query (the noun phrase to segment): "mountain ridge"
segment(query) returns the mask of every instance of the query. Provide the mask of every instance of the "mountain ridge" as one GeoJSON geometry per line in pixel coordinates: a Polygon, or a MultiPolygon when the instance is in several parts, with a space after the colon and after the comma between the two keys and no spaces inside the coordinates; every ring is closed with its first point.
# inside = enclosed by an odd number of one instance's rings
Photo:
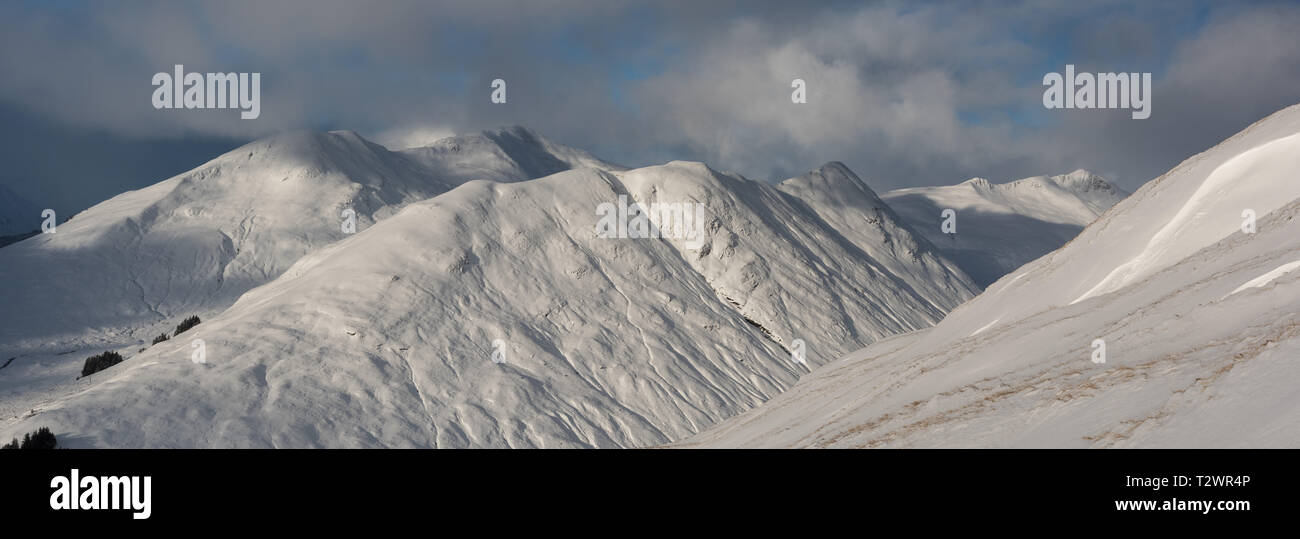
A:
{"type": "MultiPolygon", "coordinates": [[[[243,294],[234,304],[185,334],[205,341],[207,364],[191,364],[184,338],[158,344],[68,390],[39,401],[35,416],[10,420],[5,428],[21,428],[25,421],[44,421],[100,446],[441,447],[628,447],[671,442],[777,395],[809,369],[866,342],[931,325],[976,291],[963,274],[928,254],[883,262],[862,249],[876,239],[863,235],[847,241],[825,218],[854,218],[857,210],[800,198],[769,184],[681,161],[633,170],[576,169],[525,182],[468,181],[443,194],[410,204],[356,234],[307,253],[276,278],[243,294]],[[708,241],[697,248],[681,238],[614,239],[595,236],[596,207],[623,194],[638,204],[701,203],[708,209],[708,241]],[[893,266],[949,276],[946,287],[928,287],[893,266]],[[196,408],[209,415],[194,427],[178,416],[196,408]]],[[[902,223],[890,223],[897,239],[911,234],[902,223]]],[[[875,256],[893,257],[883,244],[875,256]]]]}
{"type": "Polygon", "coordinates": [[[286,133],[247,144],[184,174],[106,201],[70,221],[69,227],[0,255],[0,274],[33,284],[16,296],[23,305],[54,295],[63,304],[0,329],[0,345],[21,350],[1,381],[0,430],[8,432],[34,421],[50,422],[91,446],[424,447],[626,447],[671,443],[777,396],[808,371],[865,345],[931,326],[978,293],[978,284],[848,167],[836,161],[773,185],[685,160],[629,170],[551,141],[526,128],[508,127],[393,151],[350,131],[286,133]],[[641,208],[693,204],[707,209],[703,245],[672,236],[618,239],[596,235],[597,208],[624,196],[641,208]],[[203,340],[208,362],[190,363],[191,344],[180,338],[145,348],[146,341],[188,313],[205,320],[185,338],[203,340]],[[106,372],[71,381],[77,351],[117,349],[128,359],[106,372]],[[55,266],[77,289],[54,291],[39,277],[55,266]],[[100,311],[72,311],[86,301],[77,292],[114,302],[100,311]],[[341,211],[355,210],[356,234],[339,231],[341,211]],[[199,410],[204,420],[193,424],[177,415],[199,410]],[[57,315],[62,326],[41,328],[57,315]]]}
{"type": "Polygon", "coordinates": [[[1054,250],[1072,239],[1087,225],[1129,194],[1095,174],[1081,169],[1068,174],[1052,176],[1035,176],[999,184],[977,177],[949,186],[906,188],[883,193],[882,198],[908,223],[983,287],[1035,259],[1054,250]],[[954,210],[955,233],[946,233],[943,228],[945,210],[954,210]]]}
{"type": "Polygon", "coordinates": [[[1300,191],[1290,179],[1300,158],[1300,107],[1281,110],[1177,166],[1114,206],[1067,245],[1025,266],[991,286],[932,328],[880,341],[823,367],[777,398],[681,444],[685,446],[772,447],[1292,447],[1300,437],[1300,410],[1293,385],[1300,334],[1296,297],[1300,297],[1300,233],[1300,191]],[[1153,242],[1172,226],[1179,232],[1157,256],[1147,256],[1153,242]],[[1257,232],[1243,229],[1242,207],[1258,210],[1257,232]],[[1134,268],[1116,281],[1117,269],[1134,268]]]}

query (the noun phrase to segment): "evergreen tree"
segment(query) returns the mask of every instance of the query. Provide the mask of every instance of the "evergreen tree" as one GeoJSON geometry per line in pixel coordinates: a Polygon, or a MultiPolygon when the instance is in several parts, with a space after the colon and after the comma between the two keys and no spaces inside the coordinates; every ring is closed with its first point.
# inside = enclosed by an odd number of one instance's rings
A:
{"type": "Polygon", "coordinates": [[[48,427],[42,427],[30,435],[30,442],[22,447],[24,449],[55,449],[57,446],[57,441],[55,436],[48,427]]]}
{"type": "Polygon", "coordinates": [[[57,449],[57,441],[55,436],[48,427],[42,427],[35,432],[26,434],[21,442],[15,437],[12,442],[0,447],[0,449],[57,449]]]}
{"type": "Polygon", "coordinates": [[[87,358],[83,367],[82,373],[82,377],[95,373],[117,364],[124,360],[118,352],[108,351],[101,354],[87,358]]]}
{"type": "Polygon", "coordinates": [[[173,335],[177,335],[199,324],[200,320],[198,316],[192,315],[181,322],[177,327],[173,335]]]}

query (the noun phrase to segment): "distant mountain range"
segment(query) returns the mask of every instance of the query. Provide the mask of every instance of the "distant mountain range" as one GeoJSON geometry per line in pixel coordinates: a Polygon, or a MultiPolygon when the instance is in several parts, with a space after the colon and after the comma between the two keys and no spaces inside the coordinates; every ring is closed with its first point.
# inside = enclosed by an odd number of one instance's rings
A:
{"type": "Polygon", "coordinates": [[[1001,184],[994,184],[982,178],[974,178],[953,186],[908,188],[888,192],[883,197],[910,225],[937,246],[943,254],[954,261],[983,288],[1004,275],[1060,247],[1128,194],[1099,176],[1085,170],[1078,170],[1066,175],[1032,177],[1001,184]],[[955,212],[956,234],[945,234],[941,228],[941,214],[947,208],[955,212]]]}
{"type": "Polygon", "coordinates": [[[1300,399],[1294,382],[1300,375],[1300,184],[1300,108],[1299,104],[1276,113],[1167,172],[1109,210],[1065,246],[1014,271],[956,310],[935,327],[880,341],[817,370],[777,398],[685,442],[687,447],[1295,447],[1300,439],[1300,399]]]}
{"type": "MultiPolygon", "coordinates": [[[[291,133],[250,143],[177,177],[106,200],[47,233],[0,249],[0,277],[9,307],[0,320],[0,355],[16,358],[0,376],[0,438],[46,424],[75,446],[138,447],[630,447],[676,442],[775,397],[815,368],[887,337],[930,327],[980,292],[933,219],[901,191],[881,197],[843,164],[834,163],[774,185],[686,161],[628,170],[519,127],[441,140],[427,146],[392,152],[351,132],[291,133]],[[698,246],[677,238],[607,238],[596,235],[597,207],[621,198],[649,207],[654,204],[702,204],[707,236],[698,246]],[[127,361],[79,380],[81,359],[109,348],[121,352],[127,361]],[[151,339],[195,313],[204,321],[178,338],[150,346],[151,339]],[[201,339],[206,362],[190,361],[201,339]],[[339,224],[355,217],[355,235],[339,224]]],[[[977,202],[959,208],[960,242],[995,240],[974,230],[1003,222],[968,210],[996,206],[1000,219],[1038,219],[1076,225],[1121,195],[1101,179],[1067,176],[976,188],[977,202]]],[[[921,192],[923,199],[945,204],[956,187],[921,192]]],[[[1029,250],[997,255],[1003,265],[1028,256],[1029,250]]],[[[1067,236],[1034,237],[1038,248],[1067,236]]]]}

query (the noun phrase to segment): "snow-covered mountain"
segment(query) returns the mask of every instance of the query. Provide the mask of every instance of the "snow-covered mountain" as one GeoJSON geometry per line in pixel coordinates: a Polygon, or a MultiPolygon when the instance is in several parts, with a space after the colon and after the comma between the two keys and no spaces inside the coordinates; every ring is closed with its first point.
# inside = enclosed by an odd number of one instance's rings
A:
{"type": "Polygon", "coordinates": [[[1116,205],[1067,245],[1003,278],[932,328],[881,341],[820,369],[774,400],[689,440],[685,446],[894,447],[898,446],[1163,447],[1296,447],[1300,439],[1300,279],[1300,147],[1300,108],[1299,104],[1274,114],[1213,148],[1186,161],[1116,205]]]}
{"type": "MultiPolygon", "coordinates": [[[[832,162],[813,172],[781,182],[777,189],[796,197],[809,206],[823,221],[873,260],[885,266],[885,271],[898,277],[904,286],[924,297],[949,299],[964,296],[973,282],[951,259],[945,259],[934,246],[901,218],[857,176],[842,163],[832,162]]],[[[934,306],[940,311],[949,312],[955,305],[945,302],[934,306]]]]}
{"type": "Polygon", "coordinates": [[[1067,174],[1049,177],[1037,176],[996,185],[983,178],[974,178],[953,186],[907,188],[888,192],[882,196],[907,222],[953,260],[983,288],[1023,265],[1058,248],[1072,239],[1085,227],[1128,194],[1096,175],[1084,169],[1067,174]],[[948,209],[955,212],[955,234],[945,233],[941,227],[943,211],[948,209]]]}
{"type": "Polygon", "coordinates": [[[478,179],[502,182],[508,182],[541,177],[571,169],[588,168],[607,170],[623,170],[624,168],[604,161],[585,151],[552,142],[528,129],[517,126],[469,135],[444,138],[424,146],[406,149],[399,152],[428,169],[434,176],[459,180],[478,179]]]}
{"type": "MultiPolygon", "coordinates": [[[[251,144],[185,175],[99,205],[60,228],[57,237],[82,250],[67,257],[79,262],[88,250],[144,294],[113,288],[113,272],[94,285],[139,308],[113,307],[147,322],[187,314],[182,308],[212,307],[202,324],[180,337],[137,352],[135,343],[125,349],[126,362],[84,379],[0,400],[12,415],[0,423],[0,435],[46,424],[76,445],[216,447],[491,446],[635,446],[673,442],[775,396],[812,368],[883,337],[930,326],[979,290],[969,278],[896,219],[860,179],[835,162],[778,187],[684,161],[628,171],[550,144],[526,131],[506,130],[394,153],[347,133],[297,135],[251,144]],[[621,196],[640,205],[698,203],[705,208],[706,240],[597,237],[598,207],[621,196]],[[337,214],[349,205],[365,218],[355,236],[338,235],[337,214]],[[574,166],[585,166],[525,182],[461,181],[471,176],[502,180],[574,166]],[[221,311],[221,293],[235,285],[247,292],[221,311]],[[231,234],[221,229],[244,212],[257,216],[231,234]],[[207,363],[192,363],[192,339],[202,339],[207,363]],[[161,251],[169,259],[138,260],[161,251]]],[[[14,379],[72,379],[84,353],[4,373],[14,379]]],[[[159,328],[141,325],[133,334],[148,339],[159,328]]],[[[63,246],[41,242],[44,257],[63,246]]]]}
{"type": "Polygon", "coordinates": [[[46,396],[52,386],[76,378],[83,358],[111,348],[132,354],[161,333],[170,332],[182,318],[195,314],[207,319],[232,305],[244,292],[273,280],[304,255],[348,236],[343,230],[344,210],[355,211],[355,230],[363,230],[409,204],[447,191],[469,180],[484,176],[502,182],[525,180],[544,162],[548,174],[556,167],[606,165],[582,152],[553,143],[525,129],[516,127],[438,141],[436,154],[416,149],[392,152],[351,132],[294,132],[256,141],[220,156],[195,169],[143,189],[122,194],[90,208],[58,226],[56,233],[41,235],[0,249],[0,304],[0,360],[7,365],[0,374],[0,412],[46,396]]]}
{"type": "Polygon", "coordinates": [[[440,194],[470,179],[488,178],[497,181],[520,181],[576,166],[600,166],[604,164],[583,153],[547,141],[520,127],[443,140],[430,148],[391,152],[350,132],[294,132],[250,143],[181,175],[140,190],[128,192],[83,211],[51,233],[0,250],[0,282],[6,283],[5,311],[0,317],[0,354],[18,355],[146,341],[187,315],[219,313],[247,290],[274,279],[306,253],[344,238],[344,210],[354,210],[357,231],[397,212],[404,205],[440,194]]]}

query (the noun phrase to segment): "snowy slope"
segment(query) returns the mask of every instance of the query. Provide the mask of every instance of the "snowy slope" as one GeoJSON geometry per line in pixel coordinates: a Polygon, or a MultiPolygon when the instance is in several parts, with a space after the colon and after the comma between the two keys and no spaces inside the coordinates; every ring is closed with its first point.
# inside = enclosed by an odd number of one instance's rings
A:
{"type": "Polygon", "coordinates": [[[883,197],[909,224],[937,246],[984,288],[1004,275],[1070,241],[1086,226],[1128,194],[1101,178],[1083,169],[1068,174],[1049,177],[1037,176],[1002,184],[993,184],[982,178],[974,178],[953,186],[907,188],[888,192],[883,197]],[[941,229],[942,211],[950,208],[956,213],[956,234],[945,234],[941,229]]]}
{"type": "Polygon", "coordinates": [[[581,169],[514,184],[474,181],[405,209],[349,238],[307,254],[276,280],[248,292],[231,307],[187,333],[27,406],[0,422],[0,436],[45,424],[80,446],[453,447],[603,447],[659,444],[677,440],[775,396],[814,366],[885,336],[930,326],[976,291],[973,283],[895,221],[858,177],[834,163],[780,188],[693,163],[677,162],[628,171],[581,169]],[[597,238],[597,205],[615,202],[620,194],[639,202],[699,202],[707,208],[707,240],[697,245],[682,239],[597,238]],[[860,194],[832,205],[799,187],[813,181],[860,194]],[[204,339],[207,364],[192,363],[189,339],[204,339]],[[796,363],[790,354],[796,338],[806,342],[807,365],[796,363]],[[862,230],[843,233],[836,225],[854,223],[862,230]]]}
{"type": "MultiPolygon", "coordinates": [[[[955,262],[939,254],[939,250],[905,221],[861,179],[841,163],[833,162],[807,174],[786,180],[778,185],[778,189],[801,199],[823,220],[864,253],[884,266],[886,271],[900,277],[906,286],[925,297],[936,298],[961,297],[976,284],[955,262]]],[[[956,305],[943,304],[935,306],[945,312],[952,310],[956,305]]]]}
{"type": "Polygon", "coordinates": [[[910,446],[1151,447],[1300,447],[1300,361],[1300,183],[1293,179],[1300,162],[1300,106],[1293,106],[1266,118],[1219,145],[1188,160],[1116,205],[1069,244],[1000,280],[933,328],[881,341],[818,370],[774,400],[690,440],[686,445],[860,447],[910,446]],[[1249,208],[1259,216],[1256,234],[1242,231],[1242,213],[1249,208]],[[1096,339],[1105,341],[1105,363],[1092,362],[1096,339]]]}
{"type": "Polygon", "coordinates": [[[463,181],[477,179],[505,182],[536,178],[571,169],[588,168],[607,170],[622,170],[622,167],[601,160],[585,151],[554,143],[525,128],[516,126],[469,135],[445,138],[422,147],[405,149],[399,153],[424,166],[435,176],[463,181]]]}
{"type": "Polygon", "coordinates": [[[231,305],[243,292],[273,279],[308,252],[343,238],[342,211],[355,210],[358,231],[393,213],[406,204],[442,193],[492,168],[491,179],[504,182],[530,179],[538,161],[565,168],[562,159],[576,152],[548,142],[521,128],[439,141],[439,149],[469,141],[474,143],[444,160],[412,150],[393,153],[350,132],[290,133],[247,144],[184,174],[140,190],[125,193],[84,211],[52,233],[0,250],[0,281],[8,284],[4,303],[8,306],[0,322],[0,354],[18,355],[48,350],[146,340],[189,314],[213,313],[231,305]],[[502,133],[529,139],[531,146],[520,144],[502,133]],[[478,168],[460,166],[468,161],[480,164],[478,168]]]}
{"type": "Polygon", "coordinates": [[[356,230],[363,230],[407,204],[438,195],[482,173],[500,182],[530,179],[535,163],[599,165],[599,161],[517,127],[438,141],[434,147],[460,149],[432,156],[415,149],[394,153],[347,131],[289,133],[250,143],[185,173],[146,188],[122,194],[88,209],[58,227],[57,231],[0,248],[0,304],[0,362],[15,358],[0,374],[0,413],[45,396],[54,385],[66,384],[78,375],[84,358],[111,348],[129,356],[187,316],[197,314],[205,320],[228,307],[247,290],[273,280],[304,255],[347,236],[341,228],[345,208],[356,211],[356,230]]]}

